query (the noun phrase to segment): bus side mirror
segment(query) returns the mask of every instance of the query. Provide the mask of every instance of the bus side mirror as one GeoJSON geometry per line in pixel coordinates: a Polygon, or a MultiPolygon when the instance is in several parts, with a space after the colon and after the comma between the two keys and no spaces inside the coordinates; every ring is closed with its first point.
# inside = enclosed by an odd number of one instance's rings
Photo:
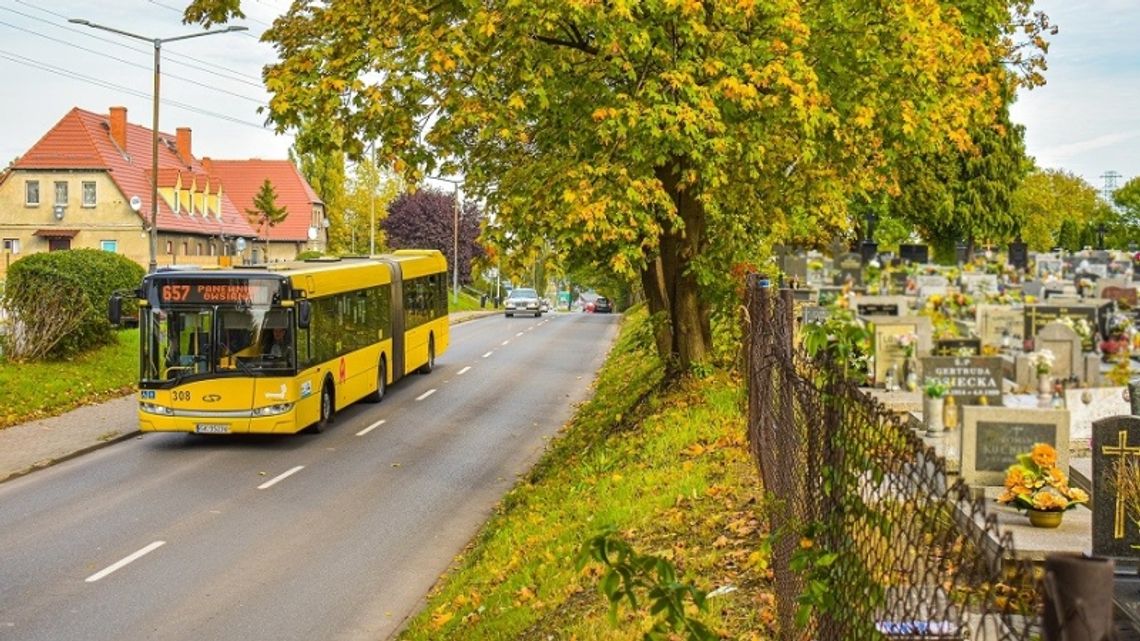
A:
{"type": "Polygon", "coordinates": [[[308,329],[311,321],[311,306],[308,300],[302,300],[297,302],[297,326],[301,329],[308,329]]]}
{"type": "Polygon", "coordinates": [[[118,327],[121,323],[122,311],[122,298],[117,294],[110,296],[108,314],[108,319],[112,326],[118,327]]]}

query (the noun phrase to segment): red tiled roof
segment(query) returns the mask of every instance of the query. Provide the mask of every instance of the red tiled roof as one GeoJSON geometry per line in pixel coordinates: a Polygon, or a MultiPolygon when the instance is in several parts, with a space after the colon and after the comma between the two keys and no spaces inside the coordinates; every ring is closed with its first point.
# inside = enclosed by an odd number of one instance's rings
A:
{"type": "MultiPolygon", "coordinates": [[[[74,107],[13,165],[13,169],[38,170],[67,169],[105,170],[122,193],[125,201],[137,195],[142,201],[138,214],[142,220],[149,221],[151,213],[151,187],[150,178],[152,129],[128,123],[126,127],[127,148],[122,149],[110,138],[109,115],[95,113],[74,107]]],[[[158,204],[158,230],[175,231],[211,235],[221,231],[230,236],[256,237],[256,233],[241,210],[223,194],[221,223],[214,217],[192,216],[175,214],[160,196],[158,204]]],[[[206,174],[203,164],[194,158],[189,165],[183,162],[174,148],[175,136],[160,132],[158,150],[160,184],[174,185],[174,181],[164,182],[177,172],[206,174]]],[[[188,186],[188,176],[183,176],[184,186],[188,186]]]]}
{"type": "MultiPolygon", "coordinates": [[[[288,213],[285,220],[273,228],[270,234],[271,240],[287,240],[304,241],[308,239],[308,231],[312,221],[312,211],[315,204],[322,204],[319,198],[294,164],[288,160],[217,160],[204,157],[203,162],[210,174],[220,177],[225,195],[233,201],[242,213],[254,208],[254,200],[265,180],[269,179],[276,191],[278,205],[286,208],[288,213]]],[[[255,230],[259,226],[253,222],[255,230]]]]}

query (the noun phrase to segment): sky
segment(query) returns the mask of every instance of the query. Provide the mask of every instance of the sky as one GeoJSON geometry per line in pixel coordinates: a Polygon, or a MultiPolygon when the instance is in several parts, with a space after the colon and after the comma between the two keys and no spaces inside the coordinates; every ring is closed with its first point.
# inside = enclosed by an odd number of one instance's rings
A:
{"type": "MultiPolygon", "coordinates": [[[[152,103],[153,44],[67,22],[67,18],[80,18],[154,39],[199,32],[199,27],[180,24],[185,0],[0,0],[0,71],[5,79],[0,101],[0,166],[24,153],[74,106],[104,114],[110,106],[126,106],[130,122],[150,127],[152,103]]],[[[1134,30],[1140,22],[1140,0],[1039,0],[1037,7],[1048,14],[1061,31],[1051,39],[1047,85],[1022,94],[1011,110],[1012,120],[1026,126],[1027,150],[1040,167],[1071,171],[1099,189],[1105,187],[1105,174],[1118,173],[1118,186],[1140,173],[1140,41],[1134,30]]],[[[256,39],[289,4],[288,0],[243,0],[247,18],[234,23],[249,27],[249,32],[216,34],[162,45],[160,130],[170,133],[182,126],[191,127],[196,157],[284,159],[293,140],[264,126],[264,116],[256,110],[269,99],[260,82],[261,68],[275,59],[274,49],[256,39]]]]}

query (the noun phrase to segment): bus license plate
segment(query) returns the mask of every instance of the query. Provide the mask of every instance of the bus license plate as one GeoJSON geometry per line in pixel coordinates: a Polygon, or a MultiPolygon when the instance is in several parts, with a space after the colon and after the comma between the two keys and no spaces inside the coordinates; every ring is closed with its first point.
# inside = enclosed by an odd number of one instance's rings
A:
{"type": "Polygon", "coordinates": [[[228,424],[214,423],[197,423],[195,429],[195,433],[210,434],[226,434],[230,432],[230,427],[228,424]]]}

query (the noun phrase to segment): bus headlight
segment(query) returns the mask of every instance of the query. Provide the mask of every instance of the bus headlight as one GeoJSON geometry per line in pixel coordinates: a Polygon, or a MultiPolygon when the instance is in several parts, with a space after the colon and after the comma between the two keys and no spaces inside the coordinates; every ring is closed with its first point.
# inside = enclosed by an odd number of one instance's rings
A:
{"type": "Polygon", "coordinates": [[[139,406],[141,411],[151,414],[170,416],[174,414],[173,408],[165,407],[157,404],[146,402],[141,402],[139,406]]]}
{"type": "Polygon", "coordinates": [[[275,416],[289,412],[293,407],[293,403],[284,403],[258,408],[254,408],[251,414],[255,417],[275,416]]]}

